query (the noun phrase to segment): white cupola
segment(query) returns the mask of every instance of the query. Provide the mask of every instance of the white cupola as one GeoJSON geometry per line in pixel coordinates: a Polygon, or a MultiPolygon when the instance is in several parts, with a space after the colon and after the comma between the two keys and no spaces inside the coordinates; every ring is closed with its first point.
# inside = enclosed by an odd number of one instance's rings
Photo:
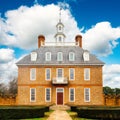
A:
{"type": "Polygon", "coordinates": [[[56,43],[60,45],[63,44],[64,44],[65,37],[66,37],[64,33],[63,34],[64,28],[64,26],[62,22],[61,21],[61,8],[60,10],[59,17],[59,21],[57,25],[56,24],[57,33],[55,35],[56,43]]]}

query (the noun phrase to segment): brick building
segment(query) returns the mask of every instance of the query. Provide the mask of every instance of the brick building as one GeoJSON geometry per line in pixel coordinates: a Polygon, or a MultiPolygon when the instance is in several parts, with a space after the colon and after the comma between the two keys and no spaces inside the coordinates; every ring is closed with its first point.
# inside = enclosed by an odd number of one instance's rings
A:
{"type": "Polygon", "coordinates": [[[88,51],[83,49],[82,46],[82,36],[78,34],[75,38],[75,42],[73,43],[65,43],[65,37],[66,37],[63,31],[64,30],[64,26],[60,18],[59,21],[57,25],[56,24],[57,30],[57,32],[55,36],[55,43],[49,43],[45,42],[45,38],[42,34],[38,38],[38,49],[34,50],[28,55],[26,56],[18,62],[17,61],[18,71],[18,91],[17,104],[22,105],[47,105],[53,103],[57,105],[71,104],[78,105],[102,105],[104,104],[103,100],[102,79],[102,66],[105,64],[98,59],[92,54],[88,51]]]}

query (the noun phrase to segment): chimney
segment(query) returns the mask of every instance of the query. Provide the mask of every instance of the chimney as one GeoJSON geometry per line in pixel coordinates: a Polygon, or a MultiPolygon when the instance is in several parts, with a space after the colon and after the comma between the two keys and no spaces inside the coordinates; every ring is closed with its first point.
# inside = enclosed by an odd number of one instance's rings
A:
{"type": "Polygon", "coordinates": [[[44,46],[45,39],[46,38],[42,35],[39,35],[38,38],[38,48],[40,48],[43,44],[44,46]]]}
{"type": "Polygon", "coordinates": [[[82,36],[81,35],[77,35],[75,38],[76,44],[77,42],[82,49],[82,36]]]}

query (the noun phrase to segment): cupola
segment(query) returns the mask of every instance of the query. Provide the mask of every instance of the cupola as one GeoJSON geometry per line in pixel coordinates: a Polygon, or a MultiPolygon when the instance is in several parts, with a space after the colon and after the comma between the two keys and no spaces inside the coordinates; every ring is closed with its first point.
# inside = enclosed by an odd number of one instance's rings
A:
{"type": "Polygon", "coordinates": [[[61,21],[61,8],[60,10],[59,17],[59,21],[56,26],[57,32],[55,35],[56,43],[59,44],[64,44],[65,37],[66,37],[64,33],[63,34],[64,29],[64,25],[63,24],[61,21]]]}

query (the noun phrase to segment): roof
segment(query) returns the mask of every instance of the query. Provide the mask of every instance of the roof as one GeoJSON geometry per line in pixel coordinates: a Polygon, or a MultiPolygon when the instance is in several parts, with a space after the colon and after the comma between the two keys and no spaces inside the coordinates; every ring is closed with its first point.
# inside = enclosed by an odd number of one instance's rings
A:
{"type": "Polygon", "coordinates": [[[90,53],[90,57],[89,61],[84,61],[83,57],[84,49],[83,49],[78,46],[41,46],[41,47],[31,52],[36,52],[37,54],[37,60],[35,61],[31,61],[31,54],[30,54],[26,56],[16,63],[18,65],[104,65],[104,63],[98,59],[97,59],[95,55],[91,54],[90,53]],[[51,61],[45,61],[45,53],[47,52],[51,52],[51,61]],[[69,52],[74,52],[75,54],[75,61],[69,61],[69,52]],[[63,61],[57,61],[57,54],[58,52],[62,52],[63,54],[63,61]]]}

